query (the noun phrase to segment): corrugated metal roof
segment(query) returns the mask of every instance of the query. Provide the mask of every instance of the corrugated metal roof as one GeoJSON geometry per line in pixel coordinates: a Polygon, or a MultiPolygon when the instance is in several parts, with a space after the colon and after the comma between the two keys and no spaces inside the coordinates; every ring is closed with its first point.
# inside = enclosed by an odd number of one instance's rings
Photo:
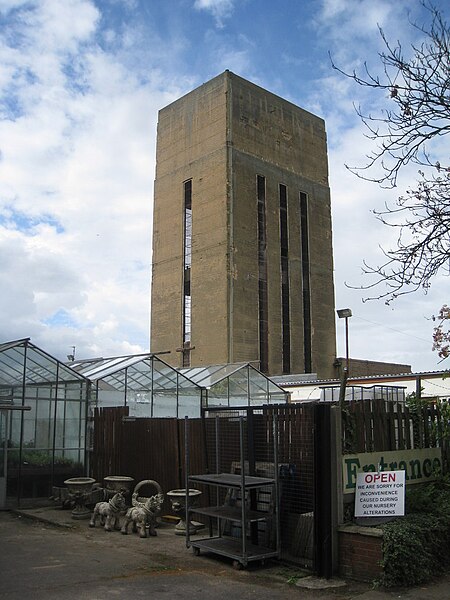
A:
{"type": "MultiPolygon", "coordinates": [[[[397,374],[354,376],[350,376],[347,381],[347,383],[377,380],[412,380],[418,377],[445,377],[449,375],[449,370],[445,371],[429,371],[409,373],[397,374]]],[[[311,379],[307,380],[303,379],[303,375],[300,373],[297,377],[293,375],[286,378],[283,376],[275,376],[271,378],[279,385],[284,387],[318,385],[340,385],[340,379],[311,379]]]]}

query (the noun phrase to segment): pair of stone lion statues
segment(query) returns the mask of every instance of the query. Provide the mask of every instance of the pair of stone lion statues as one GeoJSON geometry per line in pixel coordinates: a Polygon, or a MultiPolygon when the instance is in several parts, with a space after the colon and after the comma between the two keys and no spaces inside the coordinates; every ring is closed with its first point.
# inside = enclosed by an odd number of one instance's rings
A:
{"type": "Polygon", "coordinates": [[[100,523],[106,531],[120,530],[122,534],[127,535],[130,523],[134,533],[139,532],[140,537],[144,538],[157,535],[156,528],[156,520],[161,511],[164,498],[158,483],[152,480],[144,480],[137,485],[132,495],[132,507],[127,509],[125,496],[122,491],[118,492],[108,501],[98,502],[95,506],[89,525],[91,527],[95,527],[97,519],[100,518],[100,523]],[[138,492],[141,486],[151,484],[158,490],[156,494],[147,498],[139,497],[138,492]],[[120,528],[120,516],[125,514],[122,526],[120,528]]]}

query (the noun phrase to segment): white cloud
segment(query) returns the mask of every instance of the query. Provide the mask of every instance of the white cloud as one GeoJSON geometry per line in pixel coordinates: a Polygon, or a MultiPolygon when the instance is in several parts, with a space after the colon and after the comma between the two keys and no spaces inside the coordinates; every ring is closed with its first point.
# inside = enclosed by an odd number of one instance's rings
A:
{"type": "MultiPolygon", "coordinates": [[[[244,36],[240,36],[236,39],[232,39],[215,31],[210,30],[206,33],[205,40],[208,45],[210,54],[210,59],[216,66],[216,72],[219,73],[227,69],[238,74],[249,73],[253,71],[252,58],[253,44],[249,39],[244,36]]],[[[251,80],[255,81],[254,76],[251,80]]]]}
{"type": "Polygon", "coordinates": [[[92,355],[97,348],[109,354],[148,350],[149,342],[149,301],[151,246],[151,218],[155,136],[157,110],[174,96],[164,90],[156,73],[144,84],[138,73],[128,70],[114,53],[104,53],[91,38],[98,25],[99,14],[92,3],[72,0],[66,3],[46,1],[30,8],[24,7],[15,23],[17,39],[21,39],[20,53],[8,45],[6,37],[0,38],[0,54],[8,59],[9,77],[0,81],[2,97],[10,97],[14,82],[15,109],[9,118],[0,121],[0,174],[3,184],[0,193],[0,245],[5,249],[0,267],[2,286],[2,321],[0,336],[2,340],[28,336],[48,350],[61,356],[73,343],[77,345],[77,355],[92,355]],[[16,79],[27,70],[28,78],[16,79]]]}
{"type": "Polygon", "coordinates": [[[207,11],[211,13],[215,19],[217,27],[221,28],[224,27],[224,20],[230,17],[234,10],[234,0],[195,0],[194,4],[194,8],[198,10],[203,10],[207,11]]]}

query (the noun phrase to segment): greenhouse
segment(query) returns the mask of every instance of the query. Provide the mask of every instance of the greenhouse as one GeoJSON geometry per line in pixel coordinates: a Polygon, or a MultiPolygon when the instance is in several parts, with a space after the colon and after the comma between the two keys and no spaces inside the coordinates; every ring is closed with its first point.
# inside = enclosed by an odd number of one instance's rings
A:
{"type": "Polygon", "coordinates": [[[62,486],[67,478],[88,475],[88,442],[94,408],[127,406],[129,417],[168,418],[201,417],[207,409],[217,407],[242,407],[286,402],[289,394],[248,363],[222,365],[184,369],[176,369],[165,362],[160,355],[152,353],[75,361],[63,363],[31,343],[29,338],[0,344],[0,508],[17,505],[25,498],[50,497],[53,486],[62,486]]]}
{"type": "Polygon", "coordinates": [[[20,502],[21,498],[49,496],[53,485],[62,485],[65,479],[84,474],[86,418],[91,383],[83,376],[37,347],[26,338],[15,341],[0,344],[0,509],[20,502]]]}
{"type": "Polygon", "coordinates": [[[192,418],[200,417],[205,409],[215,407],[229,407],[261,405],[272,403],[283,403],[287,401],[287,393],[248,363],[221,365],[204,367],[177,369],[167,364],[158,354],[147,354],[76,361],[70,364],[76,371],[82,374],[93,383],[92,404],[99,407],[128,406],[130,417],[164,417],[183,418],[187,416],[192,418]]]}

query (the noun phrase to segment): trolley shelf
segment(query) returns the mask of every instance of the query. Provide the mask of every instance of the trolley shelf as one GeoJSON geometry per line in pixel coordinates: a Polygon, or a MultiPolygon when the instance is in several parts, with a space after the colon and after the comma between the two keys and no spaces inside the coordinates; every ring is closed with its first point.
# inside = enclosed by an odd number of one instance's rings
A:
{"type": "Polygon", "coordinates": [[[185,419],[185,475],[186,507],[186,547],[192,547],[195,554],[199,554],[201,550],[232,558],[237,568],[244,567],[251,561],[263,561],[267,558],[280,557],[279,493],[279,475],[276,439],[277,441],[276,417],[273,422],[273,437],[274,443],[272,468],[268,473],[269,477],[246,474],[246,471],[256,472],[255,467],[246,462],[245,456],[248,452],[244,446],[244,419],[239,417],[239,461],[233,460],[231,464],[231,472],[221,472],[220,462],[219,431],[220,427],[218,418],[215,423],[216,445],[216,473],[191,474],[189,467],[189,451],[188,418],[185,419]],[[216,502],[210,499],[207,507],[197,507],[189,504],[189,494],[192,484],[201,484],[207,487],[209,493],[216,495],[216,502]],[[209,537],[198,539],[190,539],[190,517],[194,514],[202,515],[209,518],[209,537]],[[212,523],[213,519],[217,520],[215,532],[212,523]],[[234,468],[241,470],[239,474],[235,472],[234,468]],[[274,548],[267,547],[273,544],[274,548]]]}
{"type": "MultiPolygon", "coordinates": [[[[223,506],[213,506],[197,508],[193,508],[191,512],[211,517],[240,522],[242,521],[242,509],[239,507],[227,506],[221,505],[223,506]]],[[[266,512],[246,509],[246,519],[248,522],[263,521],[268,521],[272,516],[266,512]]]]}
{"type": "MultiPolygon", "coordinates": [[[[212,474],[190,475],[189,480],[193,482],[209,484],[226,487],[240,488],[242,485],[242,477],[240,474],[224,473],[212,474]]],[[[276,482],[274,478],[270,478],[251,476],[245,475],[244,484],[245,489],[255,489],[267,485],[272,485],[276,482]]]]}
{"type": "Polygon", "coordinates": [[[278,556],[278,552],[272,549],[254,545],[249,543],[247,545],[245,554],[243,554],[242,547],[242,540],[222,537],[212,537],[193,541],[192,539],[190,542],[191,547],[221,555],[240,561],[244,560],[244,564],[249,561],[261,560],[278,556]]]}

